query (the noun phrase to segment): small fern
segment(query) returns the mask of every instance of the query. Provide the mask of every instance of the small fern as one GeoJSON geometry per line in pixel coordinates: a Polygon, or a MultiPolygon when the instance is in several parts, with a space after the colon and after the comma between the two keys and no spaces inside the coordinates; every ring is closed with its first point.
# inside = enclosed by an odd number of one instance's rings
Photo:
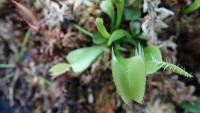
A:
{"type": "Polygon", "coordinates": [[[192,77],[192,75],[191,74],[187,72],[183,69],[173,64],[171,64],[167,62],[159,61],[153,58],[153,63],[160,66],[162,68],[164,68],[164,70],[168,70],[181,75],[188,77],[192,77]]]}

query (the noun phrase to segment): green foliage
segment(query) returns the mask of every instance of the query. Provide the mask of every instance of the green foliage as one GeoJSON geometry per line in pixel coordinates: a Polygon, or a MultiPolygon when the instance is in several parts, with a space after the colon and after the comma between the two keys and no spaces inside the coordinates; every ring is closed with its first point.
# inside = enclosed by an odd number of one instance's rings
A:
{"type": "Polygon", "coordinates": [[[109,40],[105,38],[100,34],[102,33],[97,32],[93,37],[93,42],[96,44],[104,44],[109,40]]]}
{"type": "Polygon", "coordinates": [[[146,46],[148,47],[144,48],[144,51],[145,62],[146,72],[147,76],[148,74],[152,74],[159,70],[161,68],[160,65],[155,65],[152,59],[153,58],[154,58],[159,61],[162,61],[162,56],[160,50],[156,47],[152,45],[149,45],[151,46],[146,46]]]}
{"type": "MultiPolygon", "coordinates": [[[[114,53],[113,51],[112,56],[112,71],[113,79],[114,81],[118,91],[120,95],[126,104],[127,103],[128,103],[131,98],[131,93],[130,93],[131,91],[128,83],[126,82],[128,81],[127,74],[127,70],[125,66],[123,66],[123,64],[119,62],[114,53]]],[[[134,85],[133,83],[132,85],[134,85]]]]}
{"type": "Polygon", "coordinates": [[[102,1],[102,3],[100,5],[100,7],[103,12],[108,15],[111,20],[111,24],[112,22],[111,27],[114,28],[115,22],[115,11],[113,10],[115,10],[113,5],[112,0],[106,0],[102,1]]]}
{"type": "Polygon", "coordinates": [[[153,58],[153,62],[154,64],[159,66],[160,67],[164,68],[164,70],[168,70],[175,73],[188,77],[192,77],[192,75],[191,74],[187,72],[183,69],[173,64],[167,63],[168,62],[158,61],[158,60],[153,58]]]}
{"type": "Polygon", "coordinates": [[[65,73],[66,72],[70,70],[70,65],[66,63],[60,63],[55,65],[48,71],[50,72],[52,76],[56,77],[60,75],[65,73]]]}
{"type": "Polygon", "coordinates": [[[110,36],[110,35],[107,30],[105,26],[104,25],[103,19],[101,18],[97,18],[95,23],[97,27],[98,30],[104,38],[109,38],[110,36]]]}
{"type": "Polygon", "coordinates": [[[131,100],[133,100],[139,103],[142,103],[143,101],[145,90],[146,81],[145,66],[144,62],[141,56],[135,56],[129,59],[127,59],[128,65],[127,63],[128,75],[128,81],[130,88],[131,96],[131,100]]]}
{"type": "Polygon", "coordinates": [[[200,0],[195,0],[191,5],[184,10],[184,13],[190,13],[200,8],[200,0]]]}
{"type": "Polygon", "coordinates": [[[77,73],[80,73],[87,69],[99,55],[103,52],[104,48],[103,46],[92,46],[94,47],[81,48],[76,50],[69,53],[66,58],[69,62],[71,66],[73,71],[77,73]]]}
{"type": "Polygon", "coordinates": [[[137,36],[141,33],[141,23],[137,21],[131,21],[129,24],[130,32],[131,30],[132,35],[137,36]]]}
{"type": "Polygon", "coordinates": [[[193,104],[187,103],[189,102],[184,102],[180,104],[180,107],[186,111],[188,112],[195,113],[199,113],[200,111],[200,97],[198,97],[198,98],[193,104]]]}
{"type": "Polygon", "coordinates": [[[138,9],[134,9],[126,8],[124,12],[125,18],[125,20],[130,21],[132,21],[140,19],[141,15],[141,11],[138,9]]]}
{"type": "Polygon", "coordinates": [[[115,2],[114,1],[117,11],[117,17],[115,27],[115,29],[118,29],[120,26],[122,19],[124,9],[125,1],[126,0],[114,0],[115,2]]]}
{"type": "Polygon", "coordinates": [[[138,37],[141,33],[141,22],[140,24],[139,20],[141,17],[141,12],[140,8],[135,8],[131,9],[129,8],[125,8],[124,14],[125,18],[126,21],[130,21],[129,26],[130,30],[132,35],[138,38],[140,37],[138,37]]]}
{"type": "Polygon", "coordinates": [[[191,77],[193,76],[175,65],[162,61],[162,55],[159,48],[153,45],[148,45],[147,42],[148,38],[144,36],[141,30],[141,25],[139,21],[141,16],[141,12],[139,7],[142,0],[136,0],[137,4],[137,7],[133,9],[125,8],[125,0],[103,0],[100,5],[101,10],[110,18],[111,24],[106,27],[105,28],[104,21],[101,17],[97,18],[95,23],[98,31],[95,33],[91,33],[77,25],[74,25],[78,30],[92,38],[93,42],[94,42],[95,46],[77,49],[69,53],[66,58],[73,71],[77,73],[81,73],[88,69],[91,64],[96,61],[97,58],[104,52],[104,48],[112,48],[112,57],[111,61],[112,75],[118,92],[122,98],[125,103],[127,103],[132,100],[142,104],[144,98],[146,81],[146,75],[151,75],[158,71],[161,68],[163,68],[187,77],[191,77]],[[120,28],[123,17],[125,17],[125,21],[129,21],[129,30],[120,28]],[[122,46],[126,43],[130,44],[129,47],[122,46]],[[128,56],[125,52],[131,53],[128,56]]]}
{"type": "Polygon", "coordinates": [[[74,27],[80,31],[88,36],[92,37],[93,39],[94,35],[88,31],[77,25],[74,25],[74,27]]]}
{"type": "Polygon", "coordinates": [[[118,91],[125,103],[127,103],[131,100],[134,100],[139,103],[142,103],[144,95],[145,89],[146,79],[145,70],[145,66],[143,60],[141,56],[136,56],[129,58],[121,60],[116,57],[113,49],[112,56],[112,66],[113,78],[118,91]]]}
{"type": "Polygon", "coordinates": [[[115,41],[120,39],[124,37],[129,37],[130,39],[131,36],[127,31],[122,29],[117,29],[119,30],[116,30],[112,33],[110,38],[109,38],[107,46],[108,45],[109,46],[115,41]]]}

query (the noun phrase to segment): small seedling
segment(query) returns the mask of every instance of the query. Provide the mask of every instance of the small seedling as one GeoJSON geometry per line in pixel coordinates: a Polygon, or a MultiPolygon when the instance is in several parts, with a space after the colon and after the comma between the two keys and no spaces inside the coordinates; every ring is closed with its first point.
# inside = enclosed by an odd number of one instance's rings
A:
{"type": "MultiPolygon", "coordinates": [[[[118,92],[122,98],[125,103],[127,103],[132,100],[133,100],[139,103],[143,102],[144,95],[145,93],[146,79],[148,75],[152,75],[160,69],[168,70],[179,74],[188,77],[192,77],[192,75],[175,65],[163,61],[161,52],[157,46],[151,45],[146,45],[148,44],[143,42],[149,40],[141,31],[141,25],[138,20],[141,15],[141,13],[138,8],[133,10],[129,9],[125,9],[125,0],[103,0],[100,5],[101,10],[108,16],[111,22],[108,30],[104,24],[104,20],[101,18],[97,18],[95,22],[98,30],[95,34],[91,33],[77,25],[74,25],[77,29],[92,38],[95,45],[90,47],[80,48],[69,53],[66,58],[73,72],[80,73],[84,72],[93,62],[104,53],[105,48],[112,48],[112,60],[111,58],[112,75],[118,92]],[[128,30],[120,28],[122,20],[125,15],[125,20],[130,22],[130,29],[131,33],[128,32],[128,30]],[[131,53],[130,57],[124,57],[124,53],[122,49],[131,53]],[[122,46],[124,43],[128,43],[132,48],[126,48],[122,46]],[[116,13],[114,9],[118,10],[116,13]]],[[[66,64],[67,69],[61,68],[53,67],[49,70],[54,70],[54,72],[59,73],[58,71],[62,72],[68,71],[68,67],[66,64]]]]}

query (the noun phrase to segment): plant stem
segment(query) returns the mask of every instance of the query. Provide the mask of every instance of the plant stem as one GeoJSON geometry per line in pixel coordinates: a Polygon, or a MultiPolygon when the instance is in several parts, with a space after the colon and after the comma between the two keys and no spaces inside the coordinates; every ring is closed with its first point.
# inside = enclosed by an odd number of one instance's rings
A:
{"type": "Polygon", "coordinates": [[[81,27],[77,25],[74,25],[75,28],[86,35],[93,38],[94,35],[90,32],[81,27]]]}

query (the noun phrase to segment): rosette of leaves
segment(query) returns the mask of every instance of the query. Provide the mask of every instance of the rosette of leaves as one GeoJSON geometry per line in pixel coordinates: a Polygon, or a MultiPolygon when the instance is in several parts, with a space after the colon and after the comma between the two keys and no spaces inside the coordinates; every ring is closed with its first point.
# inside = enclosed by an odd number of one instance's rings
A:
{"type": "MultiPolygon", "coordinates": [[[[135,32],[130,33],[126,30],[120,28],[123,17],[125,17],[127,21],[136,22],[140,15],[140,14],[135,15],[134,11],[130,10],[124,10],[125,0],[103,0],[100,5],[101,10],[108,16],[110,20],[110,25],[108,30],[104,24],[104,20],[101,18],[97,18],[95,22],[98,30],[99,31],[95,33],[91,33],[84,29],[79,26],[75,25],[77,29],[90,37],[94,41],[94,46],[82,48],[77,49],[69,53],[66,58],[69,63],[68,65],[71,67],[71,70],[77,73],[81,73],[88,69],[93,62],[99,57],[103,54],[105,48],[112,48],[112,57],[111,61],[112,73],[113,79],[117,90],[119,94],[122,98],[125,103],[127,103],[132,100],[133,100],[139,103],[143,102],[144,95],[145,93],[146,79],[148,75],[151,75],[156,72],[160,69],[163,68],[187,77],[191,77],[193,76],[175,65],[162,61],[162,56],[159,48],[153,45],[148,45],[140,37],[142,33],[139,30],[138,33],[133,33],[135,32]],[[128,58],[123,56],[125,55],[124,51],[128,51],[131,53],[128,58]],[[132,49],[123,47],[122,45],[128,43],[132,49]],[[134,20],[130,18],[134,16],[134,20]],[[131,14],[125,14],[127,13],[133,13],[131,14]],[[117,10],[115,13],[115,9],[117,10]]],[[[132,27],[137,29],[141,28],[141,25],[137,25],[137,27],[132,27]]],[[[63,65],[67,68],[69,66],[63,65]]],[[[55,70],[50,70],[53,72],[55,70]]]]}

